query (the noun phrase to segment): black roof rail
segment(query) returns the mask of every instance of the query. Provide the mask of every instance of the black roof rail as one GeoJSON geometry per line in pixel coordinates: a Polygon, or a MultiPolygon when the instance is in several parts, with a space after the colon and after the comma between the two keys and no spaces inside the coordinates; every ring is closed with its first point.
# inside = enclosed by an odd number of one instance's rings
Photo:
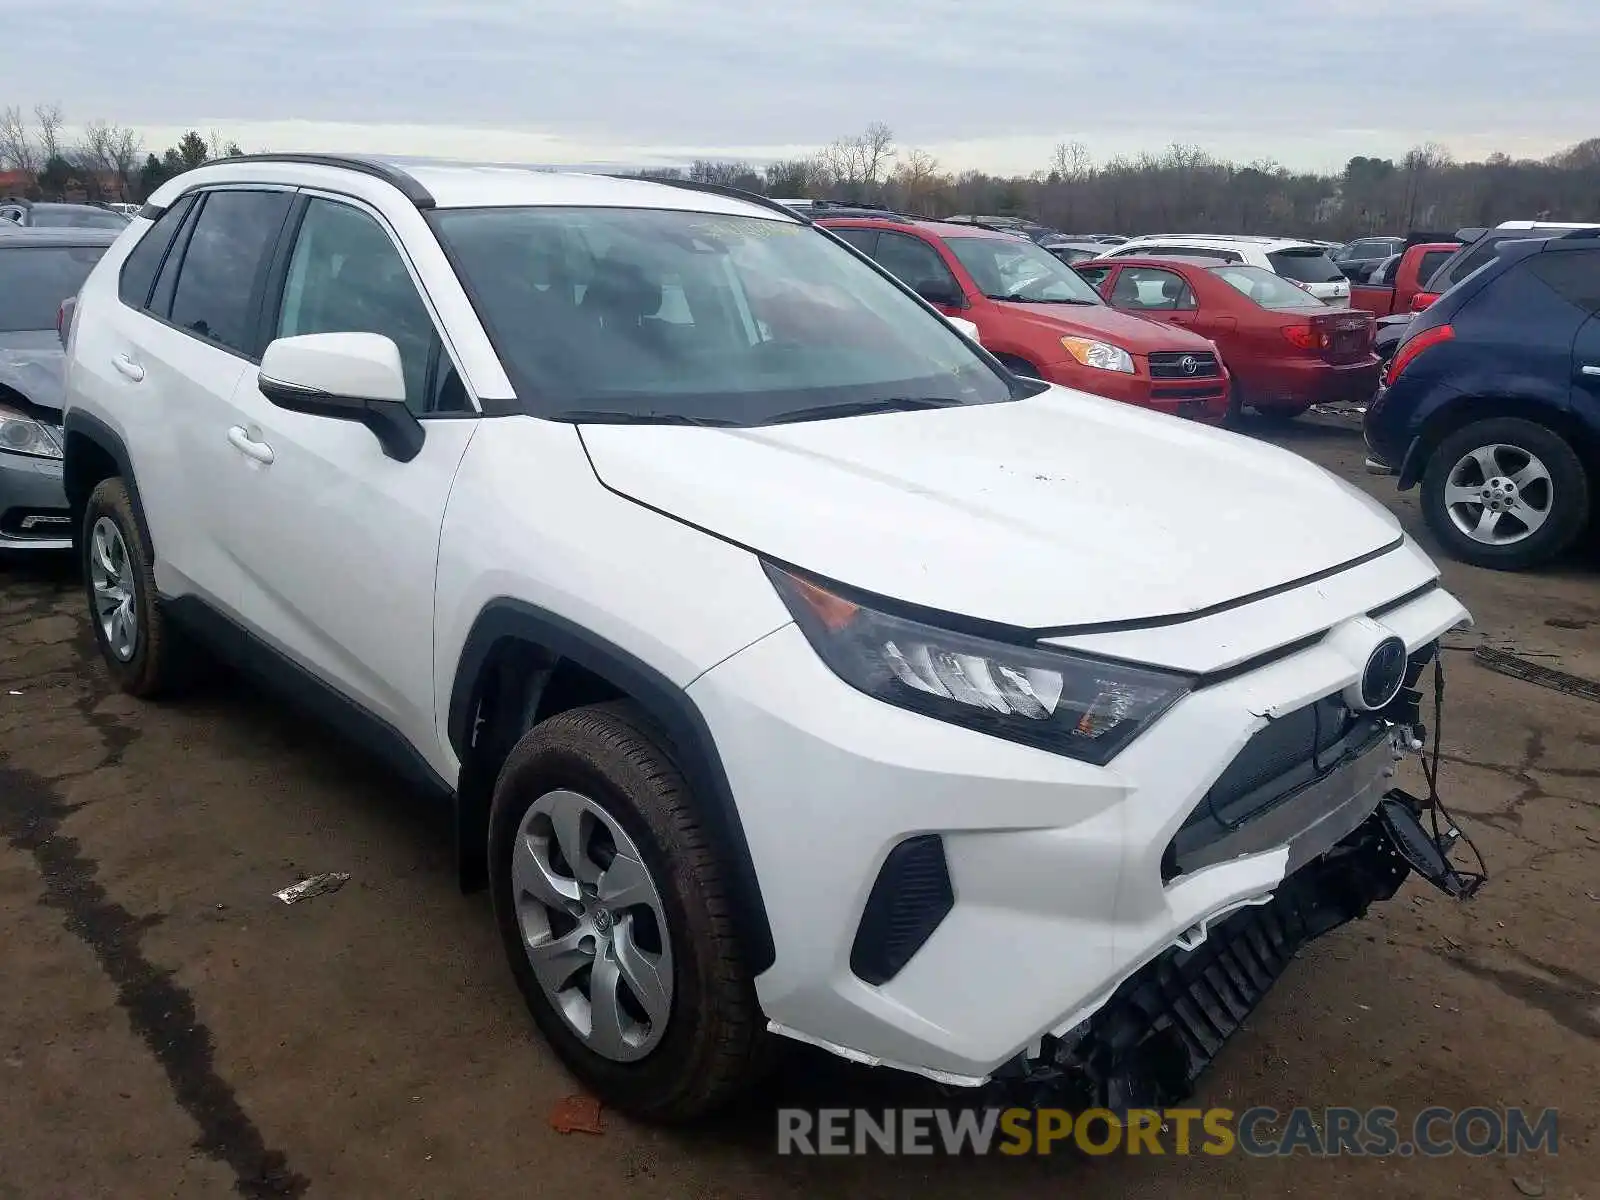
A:
{"type": "Polygon", "coordinates": [[[807,224],[812,224],[809,216],[761,194],[725,185],[679,178],[662,178],[648,177],[643,182],[654,183],[736,199],[778,212],[807,224]]]}
{"type": "Polygon", "coordinates": [[[431,209],[437,204],[433,195],[405,170],[385,160],[365,155],[310,153],[262,153],[260,154],[236,155],[207,161],[203,166],[243,162],[272,162],[327,166],[364,174],[391,184],[419,209],[431,209]]]}

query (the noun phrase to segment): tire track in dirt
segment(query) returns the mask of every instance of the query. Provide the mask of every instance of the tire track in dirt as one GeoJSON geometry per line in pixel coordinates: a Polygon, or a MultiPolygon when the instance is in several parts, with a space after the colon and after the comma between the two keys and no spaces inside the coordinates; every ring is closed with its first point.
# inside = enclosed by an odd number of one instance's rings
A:
{"type": "MultiPolygon", "coordinates": [[[[35,862],[44,888],[41,902],[61,912],[64,927],[87,946],[112,984],[133,1030],[163,1070],[176,1102],[200,1128],[194,1149],[233,1170],[235,1193],[246,1198],[303,1197],[311,1182],[291,1169],[283,1152],[270,1147],[216,1066],[213,1034],[201,1020],[192,994],[175,980],[174,973],[153,963],[142,951],[143,934],[164,919],[160,914],[137,916],[111,898],[99,879],[99,865],[62,826],[79,807],[63,799],[59,780],[49,781],[8,762],[10,756],[0,749],[0,838],[35,862]]],[[[139,735],[131,725],[94,709],[102,699],[98,682],[77,660],[80,695],[73,706],[104,741],[105,756],[91,769],[64,777],[69,781],[119,764],[126,749],[139,735]]],[[[13,633],[20,623],[55,610],[48,592],[38,602],[4,614],[13,633]]]]}

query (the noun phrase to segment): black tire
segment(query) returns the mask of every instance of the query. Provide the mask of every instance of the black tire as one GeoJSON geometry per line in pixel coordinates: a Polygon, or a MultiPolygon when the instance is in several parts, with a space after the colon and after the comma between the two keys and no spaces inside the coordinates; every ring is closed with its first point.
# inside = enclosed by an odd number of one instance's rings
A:
{"type": "Polygon", "coordinates": [[[1254,408],[1254,412],[1259,421],[1272,425],[1285,425],[1297,419],[1310,410],[1311,404],[1307,403],[1299,406],[1254,408]]]}
{"type": "Polygon", "coordinates": [[[1002,353],[998,353],[993,356],[1012,373],[1028,378],[1042,380],[1043,376],[1039,369],[1025,359],[1017,356],[1002,353]]]}
{"type": "Polygon", "coordinates": [[[512,971],[538,1027],[569,1069],[605,1104],[645,1120],[671,1124],[693,1120],[726,1105],[760,1077],[772,1060],[773,1048],[736,935],[721,867],[668,745],[641,710],[629,702],[613,702],[564,711],[526,733],[507,758],[495,787],[489,831],[490,884],[496,918],[512,971]],[[536,799],[559,788],[575,791],[598,804],[636,844],[662,899],[672,948],[673,999],[662,1040],[638,1062],[618,1062],[594,1052],[577,1036],[541,988],[524,948],[511,881],[511,853],[526,814],[536,799]]]}
{"type": "Polygon", "coordinates": [[[124,481],[117,476],[101,481],[88,499],[81,529],[81,565],[91,627],[103,661],[117,686],[124,692],[145,699],[169,698],[185,690],[199,674],[201,655],[163,612],[153,576],[153,554],[124,481]],[[112,523],[125,550],[126,586],[133,594],[134,634],[131,658],[115,653],[97,612],[95,585],[95,530],[102,520],[112,523]]]}
{"type": "Polygon", "coordinates": [[[1566,439],[1543,424],[1518,418],[1498,417],[1473,422],[1442,438],[1429,456],[1422,479],[1421,504],[1427,524],[1452,557],[1477,566],[1500,570],[1520,570],[1547,562],[1568,550],[1582,535],[1590,519],[1591,495],[1590,482],[1581,460],[1566,439]],[[1550,473],[1550,511],[1543,524],[1523,540],[1499,547],[1474,540],[1456,526],[1443,499],[1450,472],[1462,458],[1478,447],[1496,444],[1510,446],[1539,459],[1550,473]]]}

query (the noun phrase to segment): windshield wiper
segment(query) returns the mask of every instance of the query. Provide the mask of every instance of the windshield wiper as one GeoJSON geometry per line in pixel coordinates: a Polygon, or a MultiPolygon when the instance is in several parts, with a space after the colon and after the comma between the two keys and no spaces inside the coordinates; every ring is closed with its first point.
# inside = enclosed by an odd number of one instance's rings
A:
{"type": "Polygon", "coordinates": [[[638,425],[644,424],[689,426],[715,428],[738,427],[745,423],[729,419],[710,417],[700,417],[678,413],[635,412],[598,410],[568,410],[560,413],[557,419],[574,423],[638,425]]]}
{"type": "Polygon", "coordinates": [[[930,396],[926,397],[890,397],[872,400],[811,407],[780,413],[768,423],[777,424],[823,419],[843,418],[888,412],[911,411],[959,406],[967,402],[957,398],[930,396]]]}

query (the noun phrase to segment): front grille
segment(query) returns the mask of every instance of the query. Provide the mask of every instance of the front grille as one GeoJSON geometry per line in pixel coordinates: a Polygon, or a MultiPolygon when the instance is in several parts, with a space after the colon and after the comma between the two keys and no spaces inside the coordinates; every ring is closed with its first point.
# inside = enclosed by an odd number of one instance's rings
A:
{"type": "Polygon", "coordinates": [[[919,835],[900,843],[889,853],[868,898],[851,952],[850,963],[853,972],[868,984],[881,985],[894,977],[923,945],[954,906],[954,897],[941,838],[937,835],[919,835]]]}
{"type": "Polygon", "coordinates": [[[1354,712],[1335,694],[1273,720],[1253,735],[1187,818],[1166,850],[1161,867],[1164,883],[1184,873],[1186,860],[1272,809],[1276,804],[1325,776],[1368,748],[1387,731],[1385,722],[1375,714],[1354,712]]]}
{"type": "Polygon", "coordinates": [[[1208,351],[1179,352],[1154,352],[1149,355],[1149,366],[1152,379],[1189,379],[1215,377],[1221,372],[1215,355],[1208,351]],[[1195,369],[1191,371],[1185,369],[1185,360],[1193,360],[1195,369]]]}

